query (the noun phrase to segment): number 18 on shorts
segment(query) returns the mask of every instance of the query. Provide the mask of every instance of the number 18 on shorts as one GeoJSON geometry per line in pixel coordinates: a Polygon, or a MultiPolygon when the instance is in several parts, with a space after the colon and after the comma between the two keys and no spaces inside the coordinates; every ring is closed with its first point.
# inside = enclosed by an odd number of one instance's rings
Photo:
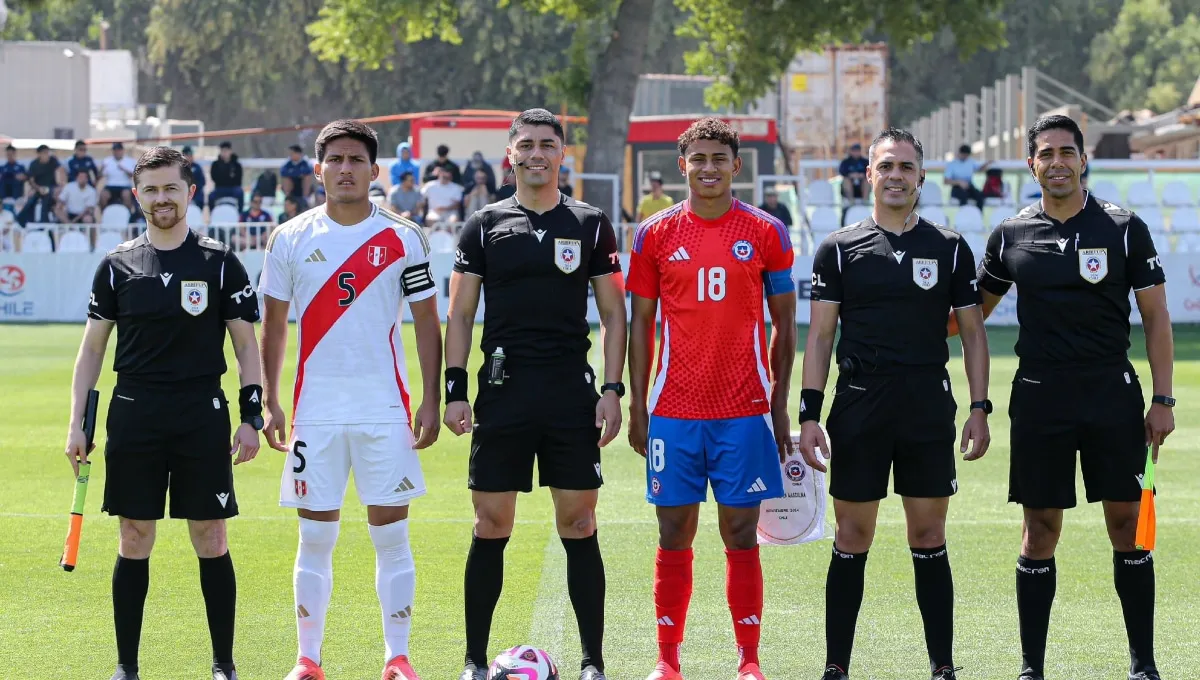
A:
{"type": "Polygon", "coordinates": [[[769,415],[764,414],[731,419],[709,420],[678,419],[650,416],[647,450],[647,501],[658,506],[680,506],[706,502],[707,486],[711,484],[714,498],[719,504],[734,507],[755,507],[764,500],[783,497],[784,493],[781,467],[769,415]]]}

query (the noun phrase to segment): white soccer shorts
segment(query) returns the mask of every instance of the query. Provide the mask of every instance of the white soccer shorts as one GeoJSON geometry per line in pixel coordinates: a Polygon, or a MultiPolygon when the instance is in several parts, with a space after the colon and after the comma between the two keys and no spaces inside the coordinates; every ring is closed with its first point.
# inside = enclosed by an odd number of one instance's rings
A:
{"type": "Polygon", "coordinates": [[[426,493],[426,486],[418,454],[413,448],[414,440],[408,423],[382,423],[378,424],[335,425],[324,424],[295,425],[282,477],[280,491],[280,506],[318,511],[338,510],[342,507],[350,473],[353,468],[357,493],[362,505],[401,506],[426,493]]]}

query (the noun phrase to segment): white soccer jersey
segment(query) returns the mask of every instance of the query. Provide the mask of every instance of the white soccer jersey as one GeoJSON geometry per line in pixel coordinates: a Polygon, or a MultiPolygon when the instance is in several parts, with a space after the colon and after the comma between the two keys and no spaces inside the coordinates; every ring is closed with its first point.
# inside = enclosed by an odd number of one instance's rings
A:
{"type": "Polygon", "coordinates": [[[297,424],[344,424],[410,422],[411,406],[400,328],[403,297],[414,303],[437,294],[429,266],[428,247],[422,228],[386,210],[374,208],[369,218],[353,226],[343,226],[330,219],[321,205],[281,225],[272,235],[267,247],[260,289],[263,294],[296,306],[298,354],[292,423],[297,424]]]}

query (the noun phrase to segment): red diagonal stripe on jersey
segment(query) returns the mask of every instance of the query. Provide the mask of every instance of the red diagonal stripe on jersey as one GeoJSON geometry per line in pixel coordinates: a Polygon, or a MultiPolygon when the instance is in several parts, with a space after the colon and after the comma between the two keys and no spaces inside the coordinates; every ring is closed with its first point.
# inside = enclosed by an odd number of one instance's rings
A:
{"type": "Polygon", "coordinates": [[[339,277],[346,272],[353,274],[352,284],[357,298],[391,264],[400,260],[405,254],[403,243],[396,231],[389,228],[381,231],[366,241],[337,268],[332,276],[324,283],[305,310],[300,320],[300,344],[293,404],[293,423],[298,408],[306,362],[316,347],[333,326],[352,305],[341,306],[338,301],[345,298],[345,291],[338,286],[339,277]],[[390,251],[383,265],[378,267],[370,264],[368,251],[377,245],[390,251]]]}
{"type": "Polygon", "coordinates": [[[397,326],[393,324],[389,331],[388,337],[392,355],[394,372],[397,385],[400,392],[403,405],[410,424],[412,423],[412,416],[410,404],[410,397],[399,371],[397,359],[397,355],[394,340],[394,334],[397,326]]]}

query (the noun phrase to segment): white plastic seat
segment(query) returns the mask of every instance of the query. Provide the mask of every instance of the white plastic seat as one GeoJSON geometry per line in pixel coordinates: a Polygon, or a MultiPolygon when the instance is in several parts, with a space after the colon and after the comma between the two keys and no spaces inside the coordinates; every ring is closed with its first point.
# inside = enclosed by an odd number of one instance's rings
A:
{"type": "Polygon", "coordinates": [[[819,180],[812,183],[807,186],[807,204],[814,206],[833,206],[835,203],[835,197],[832,184],[824,180],[819,180]]]}
{"type": "Polygon", "coordinates": [[[186,213],[186,219],[189,226],[195,228],[203,225],[204,221],[203,210],[193,203],[188,205],[186,213]]]}
{"type": "Polygon", "coordinates": [[[1194,208],[1180,208],[1173,213],[1171,221],[1171,229],[1175,234],[1200,232],[1200,211],[1194,208]]]}
{"type": "Polygon", "coordinates": [[[95,248],[96,252],[102,252],[106,253],[123,243],[123,236],[120,232],[103,230],[98,233],[95,248]]]}
{"type": "Polygon", "coordinates": [[[1159,202],[1153,184],[1148,181],[1141,181],[1130,184],[1128,188],[1126,201],[1129,207],[1135,208],[1152,207],[1159,207],[1159,202]]]}
{"type": "Polygon", "coordinates": [[[103,227],[119,227],[123,229],[129,225],[131,217],[130,210],[120,203],[113,203],[104,208],[101,217],[100,225],[103,227]]]}
{"type": "Polygon", "coordinates": [[[1189,188],[1184,182],[1174,180],[1166,184],[1163,189],[1162,200],[1162,205],[1166,207],[1188,207],[1196,205],[1196,202],[1191,195],[1189,188]]]}
{"type": "Polygon", "coordinates": [[[1151,233],[1165,231],[1165,221],[1162,211],[1157,208],[1144,208],[1136,211],[1136,215],[1142,219],[1146,224],[1151,233]]]}
{"type": "Polygon", "coordinates": [[[240,215],[237,210],[236,205],[236,199],[231,203],[224,203],[219,201],[212,210],[210,214],[210,224],[226,226],[236,224],[240,222],[240,215]]]}
{"type": "Polygon", "coordinates": [[[942,190],[942,187],[931,182],[926,182],[921,189],[919,200],[920,207],[933,206],[945,206],[945,197],[942,190]]]}
{"type": "MultiPolygon", "coordinates": [[[[1188,253],[1200,253],[1200,233],[1190,232],[1177,235],[1175,252],[1188,253]]],[[[1170,252],[1159,248],[1159,254],[1170,252]]],[[[1158,243],[1156,239],[1155,243],[1158,248],[1158,243]]]]}
{"type": "Polygon", "coordinates": [[[1089,191],[1095,196],[1100,199],[1111,203],[1118,204],[1122,201],[1120,191],[1116,185],[1112,182],[1107,180],[1100,180],[1089,186],[1089,191]]]}
{"type": "Polygon", "coordinates": [[[943,226],[948,226],[949,222],[946,213],[941,207],[920,205],[917,209],[918,214],[927,221],[943,226]]]}
{"type": "Polygon", "coordinates": [[[953,223],[953,228],[961,233],[975,233],[982,232],[984,225],[984,219],[983,214],[975,205],[969,204],[959,208],[955,216],[953,223]]]}
{"type": "Polygon", "coordinates": [[[32,232],[27,231],[24,236],[22,243],[22,252],[29,253],[49,253],[53,251],[52,241],[50,235],[45,231],[40,229],[32,232]]]}
{"type": "Polygon", "coordinates": [[[847,210],[843,221],[843,225],[851,225],[871,217],[871,208],[864,205],[854,205],[847,210]]]}
{"type": "Polygon", "coordinates": [[[79,231],[74,230],[70,230],[61,234],[58,239],[57,253],[83,253],[92,251],[88,236],[79,231]]]}
{"type": "Polygon", "coordinates": [[[814,209],[810,221],[812,231],[817,232],[832,232],[840,227],[840,221],[837,212],[834,208],[822,206],[814,209]]]}

